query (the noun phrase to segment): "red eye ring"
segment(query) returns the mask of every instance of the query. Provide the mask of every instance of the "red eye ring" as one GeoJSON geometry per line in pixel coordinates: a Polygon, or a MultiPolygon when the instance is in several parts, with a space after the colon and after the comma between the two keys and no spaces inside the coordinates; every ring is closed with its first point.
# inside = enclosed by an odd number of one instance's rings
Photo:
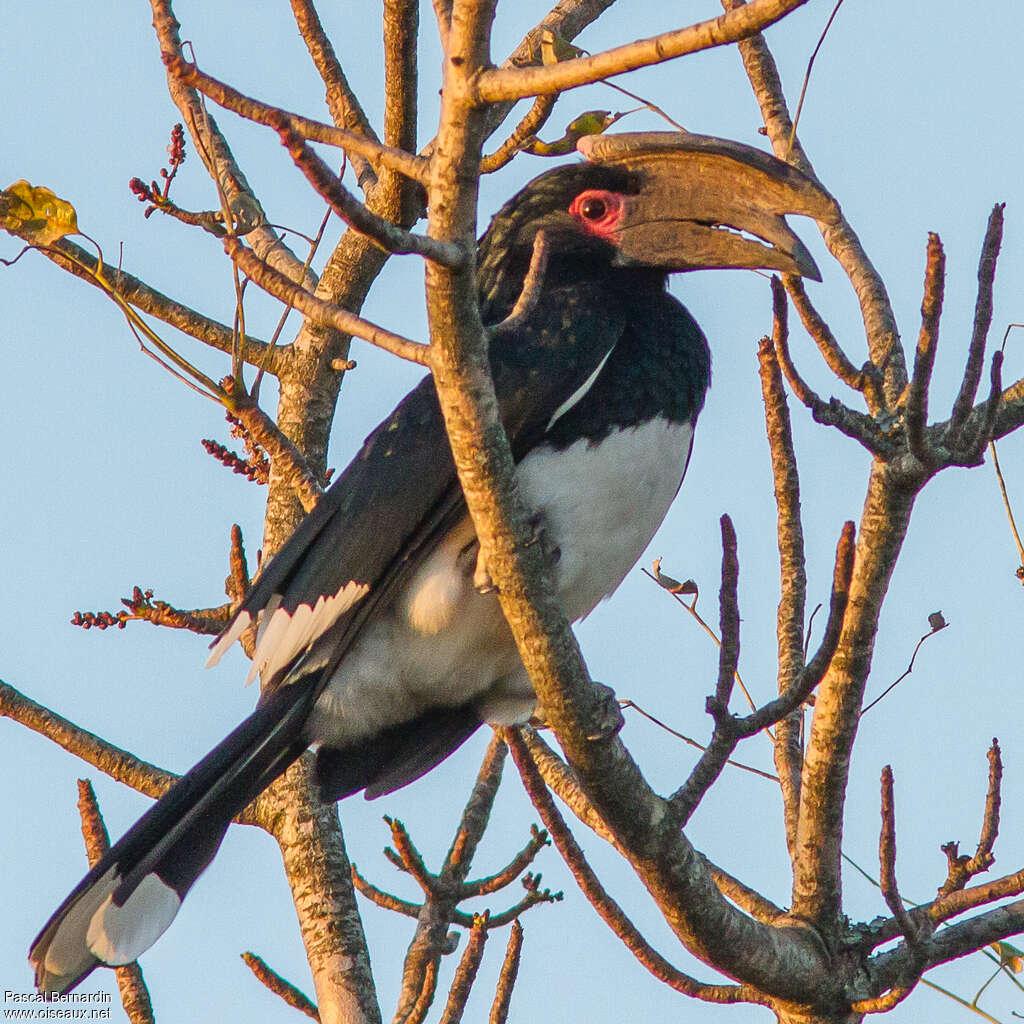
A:
{"type": "Polygon", "coordinates": [[[623,212],[623,197],[615,192],[596,189],[588,189],[578,194],[573,200],[568,211],[580,224],[587,233],[612,240],[622,218],[623,212]]]}

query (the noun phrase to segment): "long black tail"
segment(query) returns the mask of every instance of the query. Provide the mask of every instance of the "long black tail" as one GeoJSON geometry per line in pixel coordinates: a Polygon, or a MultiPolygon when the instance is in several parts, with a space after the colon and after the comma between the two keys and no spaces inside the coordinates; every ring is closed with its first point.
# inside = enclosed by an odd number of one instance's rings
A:
{"type": "Polygon", "coordinates": [[[172,921],[187,892],[215,854],[232,819],[307,748],[301,729],[310,711],[316,692],[316,676],[298,680],[276,690],[257,710],[173,786],[91,870],[54,913],[31,946],[29,958],[35,968],[37,988],[46,993],[64,993],[79,984],[96,966],[131,963],[161,935],[172,921]]]}

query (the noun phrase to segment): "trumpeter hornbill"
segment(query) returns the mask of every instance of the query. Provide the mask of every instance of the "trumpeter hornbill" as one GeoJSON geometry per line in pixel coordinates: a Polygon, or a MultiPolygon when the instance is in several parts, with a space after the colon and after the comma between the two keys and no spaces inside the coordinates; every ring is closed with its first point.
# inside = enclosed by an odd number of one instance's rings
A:
{"type": "MultiPolygon", "coordinates": [[[[259,626],[254,665],[264,684],[257,710],[154,805],[98,863],[60,906],[30,948],[38,988],[64,993],[97,967],[131,962],[167,928],[191,885],[213,856],[232,818],[310,745],[317,745],[316,770],[323,797],[331,801],[364,789],[368,798],[384,794],[421,776],[459,746],[481,723],[525,721],[536,700],[494,592],[480,585],[475,534],[462,498],[432,381],[429,376],[399,404],[261,573],[214,650],[213,661],[257,618],[259,626]]],[[[667,273],[704,268],[771,268],[820,279],[814,262],[781,217],[788,212],[829,220],[834,202],[798,172],[758,150],[723,140],[667,132],[588,138],[579,146],[587,160],[539,175],[499,211],[479,244],[479,294],[485,324],[492,325],[490,363],[523,497],[535,510],[552,558],[553,581],[568,618],[578,620],[615,589],[653,536],[681,483],[711,371],[707,341],[685,308],[666,292],[667,273]],[[540,230],[550,254],[526,315],[511,319],[540,230]]]]}

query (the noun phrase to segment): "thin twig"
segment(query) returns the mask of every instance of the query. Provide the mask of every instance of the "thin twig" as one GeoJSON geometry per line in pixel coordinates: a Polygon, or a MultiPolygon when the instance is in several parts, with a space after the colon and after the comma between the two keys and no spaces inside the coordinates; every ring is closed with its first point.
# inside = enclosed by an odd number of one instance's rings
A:
{"type": "Polygon", "coordinates": [[[315,1021],[320,1021],[320,1014],[315,1004],[299,989],[270,968],[263,959],[251,952],[241,953],[241,958],[261,983],[291,1006],[315,1021]]]}
{"type": "Polygon", "coordinates": [[[523,930],[518,920],[513,923],[509,938],[490,1013],[488,1024],[506,1024],[512,993],[518,972],[523,941],[523,930]]]}
{"type": "MultiPolygon", "coordinates": [[[[83,248],[65,238],[52,245],[37,250],[64,270],[109,294],[114,293],[128,304],[203,343],[222,352],[230,353],[233,341],[232,329],[163,294],[122,269],[108,266],[83,248]]],[[[277,349],[275,356],[267,356],[265,342],[249,338],[249,352],[253,359],[267,359],[268,372],[276,375],[287,358],[289,350],[285,347],[277,349]]]]}
{"type": "Polygon", "coordinates": [[[1000,466],[996,449],[995,440],[989,442],[989,446],[992,456],[994,468],[1010,527],[1018,552],[1019,564],[1015,574],[1020,581],[1024,584],[1024,545],[1017,527],[1002,471],[1000,466]]]}
{"type": "MultiPolygon", "coordinates": [[[[109,835],[101,814],[92,784],[89,780],[78,779],[78,807],[89,866],[93,867],[110,849],[109,835]]],[[[151,998],[139,964],[134,962],[115,968],[115,974],[123,1006],[131,1024],[155,1024],[151,998]]]]}
{"type": "Polygon", "coordinates": [[[342,333],[359,337],[404,359],[426,366],[430,359],[428,346],[393,333],[314,295],[261,260],[236,237],[228,236],[224,241],[224,247],[229,256],[236,261],[245,274],[263,289],[283,302],[291,304],[312,322],[333,326],[342,333]]]}
{"type": "Polygon", "coordinates": [[[672,988],[689,996],[716,1003],[760,1001],[746,986],[712,985],[705,984],[675,968],[653,949],[615,901],[604,890],[554,803],[518,730],[506,729],[504,733],[527,792],[558,849],[584,894],[598,913],[636,958],[652,975],[672,988]]]}
{"type": "Polygon", "coordinates": [[[990,214],[983,243],[978,270],[978,286],[972,335],[962,383],[953,407],[946,436],[946,445],[952,449],[959,446],[964,425],[971,410],[980,379],[988,333],[992,318],[993,287],[997,261],[1002,239],[1004,204],[996,204],[990,214]]]}
{"type": "Polygon", "coordinates": [[[926,640],[946,627],[948,623],[941,617],[941,613],[935,613],[940,617],[930,631],[920,638],[915,647],[906,670],[895,680],[877,697],[862,709],[860,713],[862,716],[882,700],[901,682],[912,672],[917,653],[926,640]]]}
{"type": "Polygon", "coordinates": [[[519,329],[535,308],[540,297],[548,262],[550,247],[545,230],[539,230],[534,238],[530,261],[520,293],[509,315],[491,330],[498,332],[513,332],[519,329]]]}
{"type": "Polygon", "coordinates": [[[785,158],[787,162],[796,136],[796,131],[800,118],[814,63],[837,14],[844,0],[837,1],[828,19],[808,62],[801,88],[800,94],[794,116],[785,158]]]}
{"type": "Polygon", "coordinates": [[[702,50],[735,42],[780,20],[806,0],[752,0],[749,4],[724,16],[621,46],[589,56],[562,61],[543,67],[486,70],[477,75],[475,84],[476,100],[481,104],[558,92],[596,82],[615,75],[702,50]]]}
{"type": "Polygon", "coordinates": [[[465,950],[459,962],[444,1011],[438,1024],[458,1024],[462,1019],[468,998],[480,965],[488,935],[487,920],[487,911],[475,917],[465,950]]]}
{"type": "MultiPolygon", "coordinates": [[[[676,730],[641,707],[632,700],[620,700],[620,707],[624,709],[633,709],[642,716],[670,734],[698,750],[706,751],[708,747],[676,730]]],[[[777,776],[733,759],[728,759],[727,764],[774,782],[780,781],[777,776]]]]}
{"type": "Polygon", "coordinates": [[[935,358],[943,300],[945,276],[945,256],[941,241],[936,233],[929,233],[924,287],[921,311],[922,321],[916,350],[912,377],[909,386],[905,413],[908,447],[924,468],[931,469],[934,464],[934,458],[927,445],[925,437],[928,411],[928,394],[935,358]]]}
{"type": "Polygon", "coordinates": [[[553,110],[559,96],[556,94],[537,97],[530,109],[513,130],[507,139],[492,153],[483,157],[480,164],[480,174],[492,173],[507,165],[530,139],[543,127],[553,110]]]}
{"type": "MultiPolygon", "coordinates": [[[[696,609],[699,594],[694,583],[680,585],[673,579],[661,573],[661,559],[657,558],[652,565],[652,572],[642,567],[642,572],[670,594],[694,619],[713,641],[717,647],[722,648],[722,640],[696,609]],[[693,601],[689,603],[683,599],[683,593],[693,594],[693,601]]],[[[757,706],[737,670],[736,681],[750,708],[753,709],[757,706]]]]}
{"type": "MultiPolygon", "coordinates": [[[[785,299],[773,315],[773,339],[761,339],[758,356],[777,512],[777,530],[780,565],[780,599],[777,612],[778,692],[783,693],[795,682],[806,661],[803,624],[806,599],[806,575],[798,473],[789,412],[780,366],[776,353],[778,341],[787,330],[785,299]]],[[[802,762],[802,709],[798,709],[776,725],[774,757],[782,788],[787,844],[792,852],[798,823],[802,762]]]]}
{"type": "MultiPolygon", "coordinates": [[[[263,377],[268,365],[269,360],[276,349],[278,339],[293,308],[290,303],[285,303],[285,307],[281,314],[269,341],[266,345],[264,354],[258,365],[258,369],[251,388],[250,393],[254,401],[258,402],[263,377]]],[[[332,212],[328,209],[324,214],[316,234],[310,243],[308,252],[303,267],[303,277],[310,268],[313,260],[322,240],[332,212]]]]}
{"type": "Polygon", "coordinates": [[[248,97],[222,82],[206,74],[180,56],[165,54],[164,59],[168,72],[184,84],[196,89],[219,105],[250,120],[281,130],[280,125],[285,124],[291,130],[305,139],[338,147],[356,155],[388,167],[422,183],[426,182],[427,162],[424,158],[381,144],[363,135],[319,122],[248,97]]]}
{"type": "Polygon", "coordinates": [[[320,196],[326,200],[337,215],[351,227],[370,238],[387,251],[398,254],[419,254],[449,269],[458,270],[466,265],[468,256],[460,246],[402,229],[386,219],[375,214],[355,198],[286,118],[282,117],[270,121],[296,165],[320,196]]]}
{"type": "Polygon", "coordinates": [[[918,936],[916,928],[907,914],[902,899],[899,894],[895,871],[896,846],[893,777],[891,766],[885,765],[881,775],[881,816],[882,822],[879,843],[880,887],[887,905],[899,924],[900,930],[910,944],[915,942],[918,936]]]}

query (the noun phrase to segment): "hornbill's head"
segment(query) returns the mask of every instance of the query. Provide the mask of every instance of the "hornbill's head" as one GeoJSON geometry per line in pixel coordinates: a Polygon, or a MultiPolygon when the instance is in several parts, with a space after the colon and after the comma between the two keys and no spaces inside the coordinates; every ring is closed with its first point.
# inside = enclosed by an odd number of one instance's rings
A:
{"type": "Polygon", "coordinates": [[[537,177],[501,209],[481,241],[478,266],[482,297],[499,305],[520,285],[538,232],[542,231],[557,256],[616,268],[645,267],[671,272],[719,268],[759,268],[794,273],[820,281],[820,274],[810,254],[783,219],[784,213],[804,215],[826,222],[834,220],[839,210],[834,200],[816,184],[794,168],[753,147],[721,139],[685,133],[655,132],[584,137],[577,146],[587,162],[556,168],[537,177]]]}

